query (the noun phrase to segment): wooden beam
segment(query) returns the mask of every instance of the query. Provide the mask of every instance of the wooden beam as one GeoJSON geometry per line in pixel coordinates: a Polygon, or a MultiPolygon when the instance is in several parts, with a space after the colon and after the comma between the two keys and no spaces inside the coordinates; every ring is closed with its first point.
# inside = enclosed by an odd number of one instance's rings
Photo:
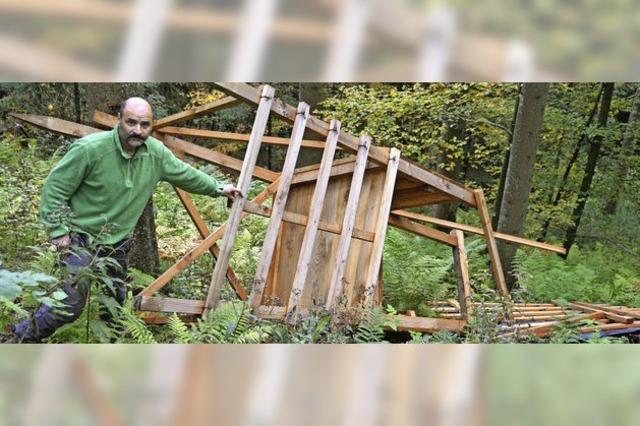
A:
{"type": "Polygon", "coordinates": [[[9,116],[31,124],[41,129],[50,131],[67,136],[79,138],[102,131],[101,129],[96,128],[57,118],[48,116],[14,113],[9,113],[9,116]]]}
{"type": "Polygon", "coordinates": [[[267,278],[272,262],[273,254],[284,213],[292,179],[301,145],[305,129],[305,125],[309,114],[309,105],[301,101],[298,107],[298,114],[296,118],[291,136],[291,140],[280,177],[280,184],[271,211],[270,220],[265,235],[264,241],[253,282],[250,299],[250,303],[254,310],[261,305],[267,278]]]}
{"type": "Polygon", "coordinates": [[[574,323],[589,320],[597,320],[605,318],[604,312],[596,312],[592,313],[574,316],[568,319],[564,320],[553,321],[542,325],[536,325],[529,327],[518,327],[517,330],[511,331],[502,335],[504,337],[511,337],[518,333],[529,334],[533,334],[539,337],[544,337],[550,333],[554,328],[562,323],[574,323]]]}
{"type": "Polygon", "coordinates": [[[574,309],[588,313],[596,313],[600,312],[604,314],[606,318],[616,322],[628,324],[633,322],[634,318],[630,316],[626,315],[622,315],[612,312],[604,310],[599,308],[587,306],[583,304],[578,302],[574,302],[569,305],[574,309]]]}
{"type": "Polygon", "coordinates": [[[299,254],[298,260],[287,307],[287,320],[291,323],[295,323],[297,319],[298,315],[297,309],[299,308],[307,278],[309,267],[312,260],[312,256],[320,219],[324,204],[324,200],[329,181],[332,164],[340,131],[340,122],[336,120],[332,120],[331,127],[321,161],[316,184],[309,207],[308,220],[299,254]]]}
{"type": "Polygon", "coordinates": [[[220,255],[214,269],[207,297],[206,314],[217,306],[222,285],[228,265],[243,211],[243,207],[250,185],[261,143],[269,116],[275,92],[273,87],[266,85],[263,89],[251,134],[237,186],[241,190],[242,196],[235,198],[228,221],[224,239],[220,251],[220,255]]]}
{"type": "MultiPolygon", "coordinates": [[[[437,225],[466,232],[484,236],[484,231],[483,229],[468,225],[445,220],[417,213],[403,210],[393,210],[392,214],[415,220],[426,222],[437,225]]],[[[494,232],[494,237],[503,241],[519,244],[540,249],[549,251],[560,254],[565,254],[566,250],[562,247],[555,246],[548,244],[530,240],[502,233],[494,232]]]]}
{"type": "MultiPolygon", "coordinates": [[[[477,205],[472,191],[460,184],[439,174],[430,171],[417,164],[401,158],[398,167],[399,172],[430,185],[443,192],[451,195],[472,206],[477,205]]],[[[216,83],[217,87],[223,92],[254,105],[259,101],[259,90],[245,83],[216,83]]],[[[294,122],[296,109],[276,98],[272,104],[272,109],[275,114],[290,122],[294,122]]],[[[326,137],[329,130],[329,124],[311,115],[306,126],[315,134],[326,137]]],[[[352,152],[357,152],[360,143],[358,138],[346,132],[341,132],[338,142],[339,145],[352,152]]],[[[372,145],[370,149],[370,158],[377,163],[385,165],[389,161],[387,148],[372,145]]]]}
{"type": "Polygon", "coordinates": [[[364,301],[364,306],[373,306],[373,304],[376,292],[382,260],[384,245],[393,193],[400,160],[400,151],[395,148],[391,148],[389,155],[389,159],[385,180],[374,231],[376,235],[373,245],[367,269],[365,282],[364,301]]]}
{"type": "MultiPolygon", "coordinates": [[[[211,234],[203,219],[200,215],[189,194],[175,186],[174,189],[180,200],[197,229],[201,237],[204,239],[211,234]]],[[[247,296],[246,292],[242,285],[237,278],[231,267],[228,267],[226,273],[227,278],[240,300],[246,300],[247,296]]],[[[217,259],[219,255],[219,247],[215,244],[208,249],[215,259],[217,259]]]]}
{"type": "Polygon", "coordinates": [[[457,276],[458,298],[460,307],[460,311],[462,319],[467,319],[471,318],[472,312],[471,289],[468,268],[468,262],[466,254],[463,233],[458,230],[452,230],[450,235],[456,239],[457,243],[453,250],[454,263],[456,270],[457,276]]]}
{"type": "Polygon", "coordinates": [[[483,227],[485,237],[487,241],[487,247],[491,261],[491,267],[496,285],[502,296],[506,302],[510,302],[510,297],[503,271],[502,266],[494,236],[490,218],[483,191],[479,189],[474,191],[478,210],[483,227]]]}
{"type": "Polygon", "coordinates": [[[609,305],[599,305],[587,303],[579,302],[575,302],[573,303],[588,307],[595,308],[602,311],[609,312],[620,315],[625,316],[631,317],[636,319],[640,319],[640,313],[631,311],[628,309],[622,309],[613,307],[609,305]]]}
{"type": "MultiPolygon", "coordinates": [[[[186,136],[236,142],[248,142],[251,134],[246,134],[227,132],[216,131],[204,129],[198,129],[179,127],[168,126],[160,129],[153,128],[161,133],[182,137],[186,136]]],[[[289,138],[270,136],[263,136],[262,145],[288,146],[290,142],[289,138]]],[[[324,149],[325,142],[316,140],[302,140],[302,148],[324,149]]]]}
{"type": "Polygon", "coordinates": [[[433,318],[421,317],[416,317],[405,315],[394,315],[387,318],[392,321],[399,321],[397,328],[398,331],[414,331],[424,333],[432,333],[440,331],[449,331],[457,333],[462,332],[468,321],[461,319],[433,318]]]}
{"type": "MultiPolygon", "coordinates": [[[[144,289],[138,294],[141,296],[150,296],[161,289],[173,279],[176,275],[187,267],[221,238],[223,237],[226,229],[227,224],[226,222],[213,232],[164,272],[144,289]]],[[[252,200],[256,203],[263,203],[275,193],[278,183],[277,179],[252,200]]],[[[246,217],[245,213],[242,218],[246,217]]]]}
{"type": "MultiPolygon", "coordinates": [[[[243,161],[175,137],[167,135],[163,138],[163,142],[171,151],[184,153],[194,158],[208,162],[229,170],[238,171],[242,170],[243,161]]],[[[92,117],[93,122],[107,128],[113,128],[117,123],[117,118],[103,112],[95,111],[92,117]]],[[[278,178],[279,174],[262,167],[256,166],[254,169],[254,176],[259,179],[269,183],[278,178]]]]}
{"type": "Polygon", "coordinates": [[[159,130],[171,125],[200,117],[204,115],[212,113],[216,111],[234,106],[239,104],[242,102],[232,97],[228,96],[221,99],[174,114],[164,117],[154,121],[153,126],[154,130],[159,130]]]}
{"type": "MultiPolygon", "coordinates": [[[[243,211],[268,218],[272,216],[272,209],[262,205],[252,202],[246,202],[243,211]]],[[[285,211],[281,220],[284,222],[306,227],[308,223],[308,216],[292,212],[285,211]]],[[[373,242],[375,235],[373,232],[366,231],[359,228],[354,228],[352,235],[353,238],[369,242],[373,242]]],[[[338,224],[334,224],[323,221],[320,221],[318,226],[319,230],[335,234],[340,235],[342,231],[342,227],[338,224]]]]}
{"type": "Polygon", "coordinates": [[[392,204],[392,210],[423,206],[428,205],[446,203],[456,201],[457,199],[448,194],[445,194],[440,192],[428,191],[423,188],[415,188],[417,189],[412,189],[395,192],[392,204]]]}
{"type": "Polygon", "coordinates": [[[142,311],[164,312],[169,313],[192,314],[202,314],[204,310],[205,304],[205,300],[191,300],[165,297],[141,296],[136,297],[136,309],[142,311]]]}
{"type": "Polygon", "coordinates": [[[344,217],[333,270],[326,302],[327,309],[331,309],[342,295],[345,281],[344,275],[348,258],[351,241],[354,229],[355,223],[367,161],[371,140],[371,136],[362,136],[360,139],[361,144],[358,150],[357,156],[347,202],[345,209],[344,217]]]}
{"type": "Polygon", "coordinates": [[[412,221],[404,217],[399,216],[392,213],[389,217],[388,223],[396,227],[433,240],[454,247],[457,245],[457,239],[448,234],[412,221]]]}

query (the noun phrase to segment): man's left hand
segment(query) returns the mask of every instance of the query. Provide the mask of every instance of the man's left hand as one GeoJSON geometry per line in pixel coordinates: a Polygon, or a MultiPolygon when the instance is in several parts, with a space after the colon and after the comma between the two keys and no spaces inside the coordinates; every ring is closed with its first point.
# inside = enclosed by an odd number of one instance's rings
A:
{"type": "Polygon", "coordinates": [[[236,198],[237,197],[242,198],[242,193],[240,189],[230,184],[226,184],[225,186],[224,184],[222,191],[222,195],[223,195],[231,200],[236,198]]]}

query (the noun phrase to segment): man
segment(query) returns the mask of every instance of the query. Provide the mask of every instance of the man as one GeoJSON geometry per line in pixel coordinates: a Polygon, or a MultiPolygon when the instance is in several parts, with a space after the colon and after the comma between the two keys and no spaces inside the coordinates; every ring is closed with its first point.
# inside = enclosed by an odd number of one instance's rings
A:
{"type": "Polygon", "coordinates": [[[229,184],[222,186],[214,179],[177,158],[158,140],[150,136],[153,119],[152,107],[143,99],[134,97],[123,102],[118,116],[119,122],[115,130],[91,134],[73,143],[69,151],[51,171],[44,185],[41,198],[40,217],[48,232],[52,242],[60,252],[72,246],[93,247],[92,251],[81,250],[68,254],[64,263],[70,272],[70,278],[62,284],[62,289],[67,295],[62,309],[54,310],[44,305],[39,308],[34,319],[28,319],[11,327],[17,341],[36,342],[52,334],[57,328],[78,318],[85,306],[90,285],[88,280],[74,279],[74,272],[99,258],[108,256],[116,260],[120,267],[108,266],[107,273],[115,279],[112,295],[122,305],[126,298],[127,257],[134,228],[158,182],[164,181],[190,192],[211,196],[242,197],[240,190],[229,184]],[[71,212],[65,216],[64,210],[71,212]]]}

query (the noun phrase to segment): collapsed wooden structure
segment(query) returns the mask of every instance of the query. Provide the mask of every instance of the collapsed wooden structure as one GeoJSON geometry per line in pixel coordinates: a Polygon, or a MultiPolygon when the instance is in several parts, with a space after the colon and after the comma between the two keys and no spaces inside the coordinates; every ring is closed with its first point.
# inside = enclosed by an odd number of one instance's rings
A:
{"type": "MultiPolygon", "coordinates": [[[[594,333],[605,333],[615,331],[619,333],[640,333],[640,308],[633,308],[622,306],[613,306],[609,304],[597,304],[580,302],[564,303],[518,303],[507,306],[496,303],[477,303],[473,304],[475,309],[482,309],[490,313],[496,314],[496,321],[504,325],[501,335],[505,337],[532,335],[544,337],[550,334],[554,328],[562,324],[566,326],[575,326],[578,332],[583,335],[590,335],[594,333]],[[506,314],[505,308],[510,310],[512,320],[505,322],[506,314]]],[[[431,308],[442,318],[461,318],[460,306],[454,301],[448,302],[437,302],[431,308]]]]}
{"type": "MultiPolygon", "coordinates": [[[[454,317],[425,318],[412,315],[397,315],[398,329],[428,332],[439,330],[461,331],[472,314],[471,289],[464,246],[464,232],[482,235],[486,238],[493,276],[504,302],[511,303],[496,245],[496,239],[560,253],[565,252],[562,248],[493,231],[483,191],[473,190],[401,157],[400,150],[373,145],[370,136],[356,137],[341,129],[339,121],[325,122],[309,114],[309,106],[302,101],[296,108],[276,98],[274,89],[267,85],[257,88],[239,83],[218,83],[217,88],[228,95],[220,100],[156,120],[154,124],[154,135],[179,157],[192,157],[240,174],[237,186],[246,195],[253,177],[269,185],[252,200],[240,198],[234,200],[227,222],[214,231],[210,231],[187,193],[177,188],[176,192],[203,240],[163,273],[138,295],[138,307],[148,322],[161,322],[167,319],[159,313],[200,315],[216,308],[225,279],[229,281],[238,297],[249,302],[256,316],[295,323],[311,309],[321,307],[329,309],[379,305],[383,295],[381,273],[384,242],[388,224],[451,247],[458,280],[458,315],[454,317]],[[246,291],[228,265],[239,225],[248,213],[270,219],[250,295],[246,291]],[[206,251],[217,258],[206,300],[176,299],[156,296],[175,276],[206,251]],[[241,101],[257,107],[251,135],[176,127],[175,124],[235,105],[241,101]],[[404,209],[449,202],[461,202],[477,210],[482,224],[481,228],[438,219],[404,209]],[[243,161],[178,138],[178,135],[247,142],[245,157],[243,161]],[[286,145],[287,153],[281,173],[255,165],[261,144],[286,145]],[[271,114],[294,124],[289,139],[264,135],[267,122],[271,114]],[[320,164],[295,169],[301,147],[324,150],[320,164]],[[356,155],[334,160],[337,149],[356,155]],[[425,225],[433,224],[452,230],[447,233],[425,225]],[[305,133],[326,140],[304,139],[305,133]],[[271,208],[264,205],[271,199],[271,208]]],[[[46,129],[77,138],[118,124],[116,117],[97,111],[92,120],[100,129],[49,117],[16,114],[12,116],[46,129]]]]}

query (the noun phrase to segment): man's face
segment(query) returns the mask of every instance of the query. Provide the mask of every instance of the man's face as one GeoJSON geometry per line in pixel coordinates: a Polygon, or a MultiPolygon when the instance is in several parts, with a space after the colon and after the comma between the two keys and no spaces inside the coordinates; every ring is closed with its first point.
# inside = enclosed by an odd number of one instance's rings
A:
{"type": "Polygon", "coordinates": [[[120,117],[118,133],[121,141],[126,147],[136,149],[142,145],[150,135],[152,128],[152,111],[148,104],[129,101],[125,107],[120,117]]]}

